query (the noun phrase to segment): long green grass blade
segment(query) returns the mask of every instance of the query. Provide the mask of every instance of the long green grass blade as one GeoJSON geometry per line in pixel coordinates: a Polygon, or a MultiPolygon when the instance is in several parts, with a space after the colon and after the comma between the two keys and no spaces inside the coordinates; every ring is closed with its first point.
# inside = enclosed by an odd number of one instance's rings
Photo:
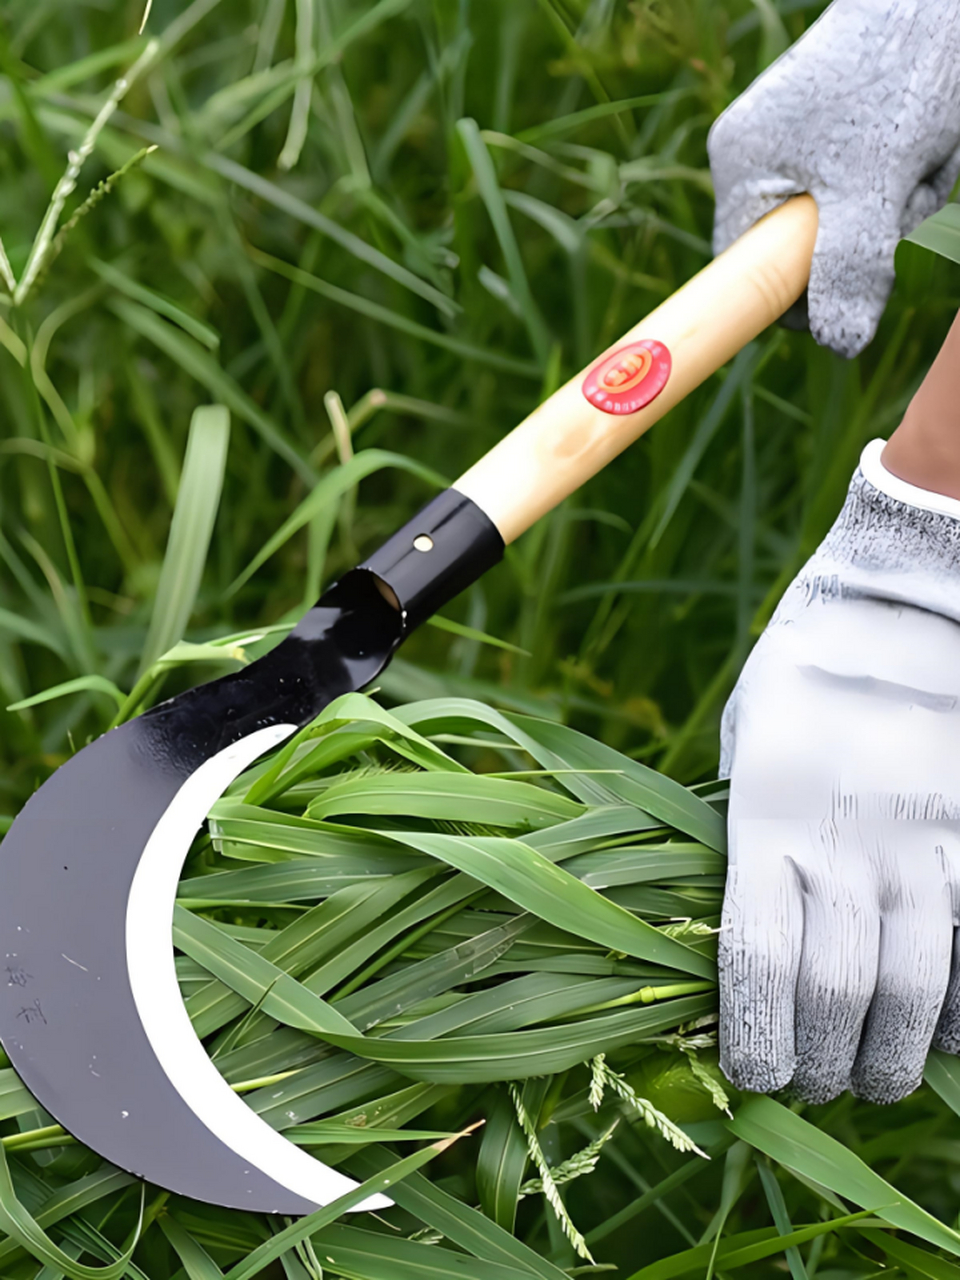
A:
{"type": "MultiPolygon", "coordinates": [[[[543,1280],[560,1280],[564,1273],[551,1262],[498,1226],[487,1217],[430,1181],[423,1174],[415,1173],[406,1178],[392,1193],[397,1203],[428,1225],[443,1233],[446,1238],[476,1257],[518,1267],[543,1280]]],[[[385,1152],[368,1150],[351,1157],[348,1167],[366,1175],[383,1168],[389,1158],[385,1152]]],[[[490,1126],[489,1119],[482,1134],[485,1141],[490,1126]]]]}
{"type": "MultiPolygon", "coordinates": [[[[392,279],[405,288],[432,303],[443,315],[454,316],[461,310],[454,301],[381,252],[346,230],[293,194],[227,157],[211,152],[203,156],[203,164],[231,182],[274,205],[283,212],[334,240],[355,258],[392,279]]],[[[381,0],[381,3],[393,3],[397,0],[381,0]]]]}
{"type": "Polygon", "coordinates": [[[960,1269],[957,1264],[914,1246],[890,1233],[879,1234],[871,1231],[868,1238],[894,1261],[902,1266],[907,1275],[912,1277],[919,1276],[931,1280],[958,1280],[960,1269]]]}
{"type": "Polygon", "coordinates": [[[956,1256],[960,1256],[960,1234],[924,1210],[873,1171],[845,1146],[770,1098],[755,1097],[739,1108],[733,1119],[725,1122],[730,1131],[786,1168],[797,1172],[871,1211],[891,1225],[908,1231],[956,1256]]]}
{"type": "Polygon", "coordinates": [[[925,220],[906,237],[910,241],[939,255],[953,262],[960,262],[960,205],[951,202],[925,220]]]}
{"type": "Polygon", "coordinates": [[[251,258],[260,265],[327,299],[408,336],[441,348],[463,359],[503,371],[533,378],[539,377],[536,365],[501,352],[485,348],[442,330],[433,329],[381,304],[323,280],[299,268],[258,250],[251,250],[251,258]]]}
{"type": "MultiPolygon", "coordinates": [[[[425,1165],[450,1146],[453,1139],[445,1139],[405,1158],[394,1162],[370,1176],[356,1188],[324,1207],[300,1219],[254,1251],[243,1261],[226,1273],[229,1280],[251,1280],[284,1251],[300,1241],[313,1236],[354,1206],[376,1193],[390,1192],[393,1186],[425,1165]]],[[[358,1236],[372,1236],[372,1233],[358,1232],[358,1236]]]]}
{"type": "Polygon", "coordinates": [[[177,499],[141,665],[143,672],[181,639],[194,609],[209,549],[220,500],[230,435],[229,413],[223,406],[215,405],[197,409],[193,414],[177,499]]]}
{"type": "Polygon", "coordinates": [[[310,494],[267,542],[231,586],[231,591],[236,591],[264,563],[300,529],[342,495],[350,490],[362,479],[384,468],[395,468],[417,476],[439,487],[444,487],[445,481],[431,469],[401,455],[379,450],[372,449],[361,452],[326,475],[317,483],[310,494]]]}
{"type": "Polygon", "coordinates": [[[119,1280],[124,1274],[138,1242],[140,1228],[138,1224],[131,1243],[116,1262],[105,1267],[91,1267],[80,1263],[60,1249],[33,1216],[17,1198],[10,1175],[10,1169],[4,1149],[0,1143],[0,1225],[11,1238],[47,1265],[60,1268],[71,1280],[119,1280]]]}
{"type": "Polygon", "coordinates": [[[221,338],[212,327],[205,324],[176,304],[156,291],[144,287],[115,264],[96,260],[91,265],[98,275],[109,284],[134,301],[140,303],[173,322],[211,351],[217,351],[221,338]]]}
{"type": "Polygon", "coordinates": [[[349,1036],[330,1031],[325,1037],[351,1053],[392,1067],[412,1079],[441,1083],[474,1083],[518,1079],[568,1070],[600,1052],[639,1042],[708,1012],[714,1003],[710,996],[693,995],[666,1001],[662,1005],[614,1013],[560,1026],[502,1034],[447,1037],[434,1041],[425,1041],[349,1036]]]}
{"type": "MultiPolygon", "coordinates": [[[[504,1233],[514,1233],[520,1198],[519,1191],[529,1160],[529,1151],[526,1138],[518,1122],[515,1108],[506,1090],[500,1090],[497,1095],[487,1121],[477,1162],[476,1177],[481,1209],[504,1233]]],[[[522,1094],[523,1105],[534,1123],[538,1120],[549,1084],[548,1078],[527,1081],[522,1094]]]]}
{"type": "Polygon", "coordinates": [[[393,1238],[377,1233],[337,1224],[320,1233],[317,1241],[318,1255],[347,1280],[480,1280],[529,1280],[529,1271],[520,1267],[475,1258],[443,1248],[414,1241],[393,1238]]]}
{"type": "Polygon", "coordinates": [[[386,773],[345,779],[328,787],[308,806],[307,815],[320,820],[346,814],[390,814],[429,819],[484,823],[489,826],[535,828],[574,818],[583,813],[583,807],[567,797],[527,783],[492,777],[480,777],[450,773],[386,773]]]}
{"type": "Polygon", "coordinates": [[[100,675],[93,674],[73,679],[52,687],[30,697],[9,705],[6,710],[16,711],[35,706],[80,692],[95,692],[103,694],[112,699],[118,706],[122,706],[126,696],[115,683],[100,675]]]}
{"type": "Polygon", "coordinates": [[[163,1214],[159,1220],[160,1228],[180,1259],[189,1280],[223,1280],[223,1273],[207,1252],[179,1222],[171,1214],[163,1214]]]}
{"type": "Polygon", "coordinates": [[[324,1001],[306,990],[283,970],[226,935],[220,930],[178,906],[175,910],[174,927],[174,942],[193,959],[200,963],[229,987],[287,1024],[323,1036],[328,1036],[333,1032],[349,1033],[355,1030],[350,1022],[324,1001]]]}
{"type": "Polygon", "coordinates": [[[202,385],[237,417],[252,427],[270,448],[280,457],[308,484],[315,478],[313,470],[283,432],[212,358],[209,354],[178,329],[167,323],[152,311],[138,303],[118,299],[110,304],[112,309],[125,323],[153,343],[187,374],[202,385]]]}
{"type": "Polygon", "coordinates": [[[492,160],[475,121],[466,117],[458,122],[457,130],[467,155],[481,197],[485,205],[506,263],[512,295],[524,320],[531,344],[541,363],[545,363],[550,346],[549,334],[544,320],[531,292],[521,254],[511,226],[507,209],[492,160]]]}
{"type": "Polygon", "coordinates": [[[615,951],[703,977],[712,977],[715,969],[711,961],[640,920],[590,888],[522,841],[488,837],[461,837],[432,833],[405,833],[405,842],[447,863],[503,894],[511,901],[561,929],[583,936],[615,951]]]}
{"type": "Polygon", "coordinates": [[[868,1212],[847,1215],[796,1229],[787,1236],[779,1235],[773,1227],[726,1237],[715,1251],[713,1243],[703,1244],[650,1265],[632,1274],[628,1280],[674,1280],[672,1277],[701,1272],[715,1252],[717,1268],[725,1271],[769,1258],[828,1233],[863,1222],[870,1217],[868,1212]]]}
{"type": "Polygon", "coordinates": [[[571,775],[569,788],[587,803],[612,804],[627,802],[699,839],[710,848],[725,850],[725,828],[720,814],[672,780],[571,729],[556,723],[498,712],[475,702],[453,698],[426,700],[402,711],[401,718],[423,732],[449,732],[472,720],[504,733],[545,767],[588,771],[580,778],[571,775]],[[588,773],[598,770],[608,776],[591,780],[588,773]]]}

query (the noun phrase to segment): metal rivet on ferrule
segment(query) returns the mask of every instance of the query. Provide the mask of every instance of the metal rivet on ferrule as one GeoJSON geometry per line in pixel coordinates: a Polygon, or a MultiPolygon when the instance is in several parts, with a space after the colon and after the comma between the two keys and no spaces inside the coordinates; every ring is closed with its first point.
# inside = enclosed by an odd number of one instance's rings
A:
{"type": "Polygon", "coordinates": [[[433,539],[428,535],[422,534],[415,537],[413,541],[413,546],[418,552],[426,553],[432,550],[434,546],[433,539]]]}

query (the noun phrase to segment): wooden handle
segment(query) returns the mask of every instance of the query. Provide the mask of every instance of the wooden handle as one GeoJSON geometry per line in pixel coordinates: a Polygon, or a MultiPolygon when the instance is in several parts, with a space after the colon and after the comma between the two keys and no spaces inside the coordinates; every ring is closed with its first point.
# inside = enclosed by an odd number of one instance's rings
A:
{"type": "Polygon", "coordinates": [[[799,298],[807,285],[818,226],[817,206],[811,196],[798,196],[773,211],[625,335],[590,367],[557,391],[459,479],[453,486],[484,510],[508,544],[603,467],[782,314],[799,298]]]}

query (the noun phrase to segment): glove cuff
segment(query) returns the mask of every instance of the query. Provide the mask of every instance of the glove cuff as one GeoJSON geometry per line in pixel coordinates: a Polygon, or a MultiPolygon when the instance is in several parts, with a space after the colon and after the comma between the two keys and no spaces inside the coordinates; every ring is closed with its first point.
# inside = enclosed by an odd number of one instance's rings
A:
{"type": "Polygon", "coordinates": [[[864,477],[874,488],[898,501],[913,507],[960,519],[960,500],[918,487],[896,476],[883,466],[881,456],[887,441],[881,438],[870,441],[864,448],[860,460],[860,469],[864,477]]]}
{"type": "Polygon", "coordinates": [[[795,580],[795,590],[788,592],[777,611],[778,620],[788,621],[812,601],[865,597],[910,605],[960,620],[960,501],[917,487],[891,474],[879,461],[885,442],[879,438],[867,445],[851,480],[844,506],[820,547],[795,580]]]}

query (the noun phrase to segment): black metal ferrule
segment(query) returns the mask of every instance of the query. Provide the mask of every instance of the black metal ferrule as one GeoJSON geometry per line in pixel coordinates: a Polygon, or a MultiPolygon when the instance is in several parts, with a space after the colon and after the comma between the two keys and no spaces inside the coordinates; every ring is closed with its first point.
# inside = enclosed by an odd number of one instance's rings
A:
{"type": "Polygon", "coordinates": [[[503,558],[504,542],[496,526],[472,500],[454,489],[448,489],[436,497],[358,568],[373,573],[392,589],[400,604],[405,634],[413,630],[503,558]]]}

